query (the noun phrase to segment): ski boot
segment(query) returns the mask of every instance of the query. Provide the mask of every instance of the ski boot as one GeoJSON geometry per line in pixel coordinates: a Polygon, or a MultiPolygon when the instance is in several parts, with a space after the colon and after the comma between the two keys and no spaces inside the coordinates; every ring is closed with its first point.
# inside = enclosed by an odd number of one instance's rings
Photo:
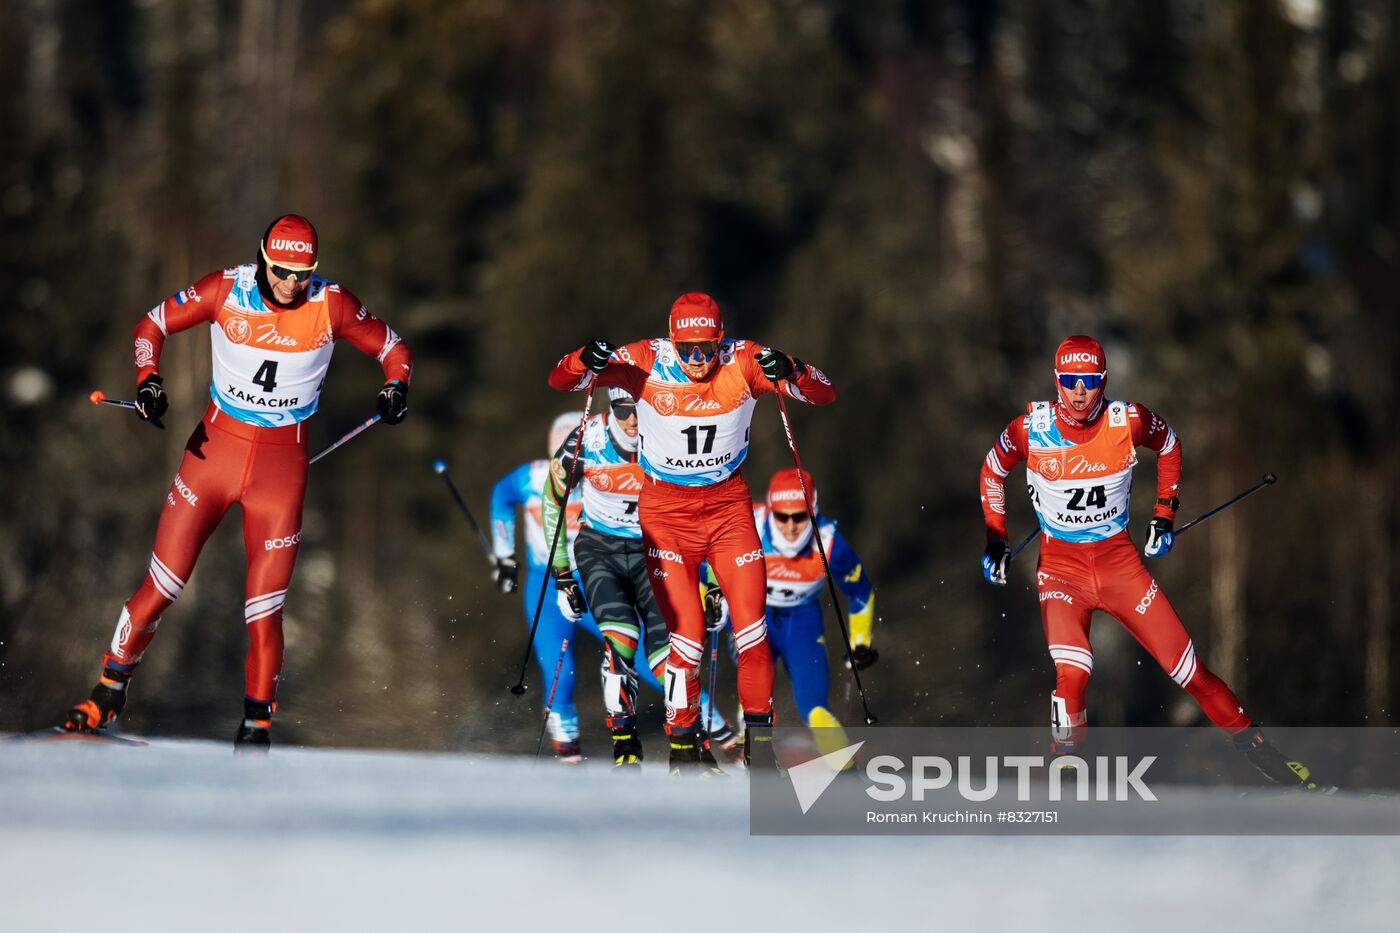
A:
{"type": "Polygon", "coordinates": [[[614,768],[631,771],[640,770],[644,755],[643,747],[638,737],[634,726],[620,726],[612,729],[612,735],[614,762],[614,768]]]}
{"type": "MultiPolygon", "coordinates": [[[[1067,701],[1057,694],[1051,694],[1051,740],[1049,744],[1049,751],[1052,758],[1067,757],[1077,757],[1083,760],[1085,739],[1087,735],[1087,712],[1082,710],[1077,713],[1070,713],[1067,701]]],[[[1058,765],[1061,769],[1074,771],[1077,767],[1073,762],[1058,765]]]]}
{"type": "Polygon", "coordinates": [[[721,767],[711,749],[711,739],[709,735],[703,732],[698,735],[697,746],[700,754],[701,770],[701,775],[709,777],[723,777],[727,775],[721,767]]]}
{"type": "Polygon", "coordinates": [[[1319,784],[1313,777],[1309,768],[1301,762],[1289,759],[1267,740],[1258,724],[1252,724],[1246,729],[1230,738],[1237,750],[1243,752],[1250,763],[1262,774],[1271,781],[1282,786],[1306,792],[1329,794],[1336,792],[1336,786],[1319,784]]]}
{"type": "Polygon", "coordinates": [[[1065,772],[1076,772],[1079,766],[1071,761],[1058,761],[1058,759],[1073,757],[1083,759],[1084,752],[1083,743],[1076,741],[1065,741],[1052,738],[1048,747],[1050,758],[1050,763],[1056,768],[1065,772]]]}
{"type": "Polygon", "coordinates": [[[745,735],[744,748],[744,765],[752,771],[754,768],[772,771],[779,770],[773,745],[772,729],[774,721],[773,713],[746,713],[743,718],[745,735]]]}
{"type": "Polygon", "coordinates": [[[700,773],[703,767],[696,733],[673,734],[669,736],[670,747],[669,766],[669,774],[673,777],[700,773]]]}
{"type": "Polygon", "coordinates": [[[584,760],[580,743],[576,738],[572,740],[552,740],[551,742],[556,758],[561,764],[572,765],[580,765],[584,760]]]}
{"type": "Polygon", "coordinates": [[[742,765],[743,757],[743,744],[742,735],[726,723],[722,727],[710,733],[708,746],[712,752],[717,750],[716,758],[722,758],[725,764],[742,765]]]}
{"type": "Polygon", "coordinates": [[[236,733],[234,740],[234,752],[236,756],[253,757],[265,757],[270,749],[270,731],[272,714],[275,709],[275,703],[265,703],[244,698],[244,717],[236,733]]]}
{"type": "Polygon", "coordinates": [[[133,671],[121,671],[109,665],[103,668],[98,684],[93,689],[89,698],[70,709],[62,726],[65,731],[76,732],[96,732],[109,726],[122,711],[127,695],[126,689],[133,671]]]}

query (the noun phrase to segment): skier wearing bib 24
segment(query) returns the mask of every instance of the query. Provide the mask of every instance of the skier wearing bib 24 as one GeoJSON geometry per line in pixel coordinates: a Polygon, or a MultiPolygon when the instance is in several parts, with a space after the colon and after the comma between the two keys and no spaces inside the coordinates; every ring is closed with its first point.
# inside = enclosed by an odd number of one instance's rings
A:
{"type": "MultiPolygon", "coordinates": [[[[637,730],[636,702],[639,679],[658,690],[668,650],[666,624],[653,593],[646,565],[637,503],[646,477],[638,461],[638,425],[636,400],[623,388],[610,388],[609,411],[592,417],[584,428],[582,443],[582,524],[572,549],[589,607],[605,640],[602,673],[605,720],[612,735],[615,767],[640,767],[644,751],[637,730]]],[[[575,451],[579,448],[577,427],[557,450],[543,494],[544,535],[547,540],[554,534],[566,483],[573,472],[575,451]]],[[[561,611],[574,615],[582,602],[568,549],[557,549],[552,567],[561,611]]],[[[707,737],[723,743],[733,738],[733,730],[718,712],[706,726],[707,737]]],[[[703,708],[711,708],[703,691],[700,701],[703,708]]]]}
{"type": "Polygon", "coordinates": [[[1211,721],[1227,733],[1261,772],[1276,782],[1316,789],[1307,768],[1286,758],[1267,742],[1228,686],[1202,663],[1178,616],[1138,556],[1127,531],[1132,472],[1138,446],[1157,452],[1157,496],[1143,554],[1154,559],[1171,551],[1182,458],[1179,439],[1163,419],[1141,404],[1105,399],[1107,368],[1103,348],[1091,337],[1076,334],[1063,341],[1054,355],[1058,400],[1030,403],[1027,414],[1010,422],[988,454],[979,476],[988,543],[982,561],[984,576],[992,585],[1005,585],[1008,554],[1004,480],[1015,465],[1025,461],[1029,490],[1042,529],[1037,585],[1045,634],[1057,677],[1051,705],[1052,740],[1057,752],[1072,753],[1083,740],[1086,721],[1085,694],[1094,663],[1089,634],[1092,613],[1101,608],[1120,622],[1170,676],[1194,698],[1211,721]]]}
{"type": "Polygon", "coordinates": [[[699,589],[700,565],[708,560],[727,596],[738,650],[738,687],[746,728],[745,755],[754,756],[756,742],[763,742],[771,758],[773,662],[766,635],[764,557],[752,519],[752,500],[739,468],[748,451],[750,425],[757,395],[780,391],[797,400],[825,405],[835,400],[835,392],[824,373],[780,351],[725,337],[719,306],[707,294],[689,293],[677,299],[670,310],[669,339],[642,340],[619,347],[597,339],[560,359],[549,376],[550,385],[558,391],[587,390],[598,384],[624,388],[638,401],[639,461],[647,478],[639,497],[640,523],[648,571],[670,635],[665,675],[666,729],[671,741],[671,771],[699,770],[699,667],[707,623],[699,589]]]}
{"type": "Polygon", "coordinates": [[[396,425],[405,417],[412,358],[399,337],[344,288],[315,274],[318,262],[317,234],[307,219],[285,214],[270,225],[261,240],[258,261],[211,274],[153,308],[137,325],[134,340],[138,416],[158,427],[168,404],[158,366],[166,336],[202,324],[210,325],[213,366],[212,401],[192,435],[163,507],[147,576],[123,607],[111,645],[102,658],[102,674],[89,699],[71,709],[63,726],[71,731],[97,731],[108,725],[123,709],[128,683],[167,609],[185,587],[203,545],[233,504],[241,504],[247,557],[245,619],[250,642],[245,671],[244,714],[235,738],[235,747],[267,748],[283,654],[282,612],[300,540],[307,465],[305,421],[314,414],[336,340],[344,339],[380,362],[386,381],[376,401],[383,422],[396,425]]]}

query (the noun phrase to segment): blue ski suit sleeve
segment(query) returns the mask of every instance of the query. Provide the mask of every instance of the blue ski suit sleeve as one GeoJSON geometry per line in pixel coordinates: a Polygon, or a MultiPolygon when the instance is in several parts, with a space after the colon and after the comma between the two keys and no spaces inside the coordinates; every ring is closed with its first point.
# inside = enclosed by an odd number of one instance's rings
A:
{"type": "Polygon", "coordinates": [[[838,586],[847,597],[852,645],[871,644],[873,617],[873,589],[860,558],[839,530],[834,529],[831,550],[829,557],[830,567],[838,586]]]}
{"type": "Polygon", "coordinates": [[[531,488],[531,466],[528,462],[522,464],[499,479],[493,487],[491,498],[491,521],[493,554],[498,558],[514,557],[516,546],[516,509],[527,502],[531,495],[538,491],[531,488]]]}

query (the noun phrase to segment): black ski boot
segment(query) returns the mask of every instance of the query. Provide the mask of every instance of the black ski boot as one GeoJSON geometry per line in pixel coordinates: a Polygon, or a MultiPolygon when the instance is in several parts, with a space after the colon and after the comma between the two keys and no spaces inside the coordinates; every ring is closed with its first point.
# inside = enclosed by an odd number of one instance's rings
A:
{"type": "Polygon", "coordinates": [[[88,699],[70,709],[62,726],[65,731],[76,732],[96,732],[109,726],[122,711],[127,695],[127,685],[132,675],[132,671],[121,671],[109,666],[104,666],[98,683],[93,689],[88,699]]]}
{"type": "Polygon", "coordinates": [[[644,755],[644,750],[634,726],[620,726],[612,729],[612,737],[615,768],[631,771],[640,770],[644,755]]]}
{"type": "Polygon", "coordinates": [[[700,756],[702,776],[715,777],[723,777],[727,774],[721,767],[711,749],[711,740],[709,735],[701,732],[697,744],[700,756]]]}
{"type": "Polygon", "coordinates": [[[773,713],[746,713],[744,717],[745,740],[744,745],[744,764],[750,769],[759,769],[773,771],[779,770],[773,746],[772,726],[774,722],[773,713]]]}
{"type": "Polygon", "coordinates": [[[695,733],[670,735],[669,773],[672,777],[699,773],[703,767],[695,733]]]}
{"type": "Polygon", "coordinates": [[[1329,794],[1334,793],[1337,787],[1319,784],[1313,777],[1309,768],[1301,762],[1289,759],[1267,740],[1258,724],[1252,724],[1249,728],[1231,737],[1232,742],[1237,750],[1243,752],[1250,763],[1267,778],[1277,784],[1302,791],[1329,794]]]}
{"type": "Polygon", "coordinates": [[[270,731],[272,714],[276,704],[255,701],[244,698],[244,717],[237,731],[234,741],[234,753],[239,756],[256,757],[266,756],[270,749],[270,731]]]}

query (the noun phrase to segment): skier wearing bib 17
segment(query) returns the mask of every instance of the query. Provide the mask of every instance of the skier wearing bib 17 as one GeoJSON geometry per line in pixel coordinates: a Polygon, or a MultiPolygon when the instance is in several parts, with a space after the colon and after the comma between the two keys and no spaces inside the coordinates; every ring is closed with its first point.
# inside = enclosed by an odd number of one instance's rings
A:
{"type": "MultiPolygon", "coordinates": [[[[577,428],[558,448],[543,490],[544,538],[554,536],[567,481],[574,473],[575,452],[581,448],[582,525],[571,549],[557,548],[552,568],[561,610],[574,615],[571,605],[583,603],[571,561],[576,562],[587,601],[605,641],[602,677],[606,723],[612,735],[615,767],[640,767],[644,752],[637,729],[637,694],[639,680],[659,690],[668,647],[666,623],[657,604],[648,575],[638,511],[639,496],[646,478],[638,462],[638,424],[636,400],[623,388],[609,388],[609,410],[588,420],[580,445],[577,428]]],[[[733,738],[733,731],[718,711],[705,727],[705,735],[722,744],[733,738]]],[[[701,706],[712,708],[703,692],[701,706]]]]}
{"type": "Polygon", "coordinates": [[[549,377],[551,386],[560,391],[587,390],[598,384],[624,388],[638,401],[639,461],[647,477],[639,497],[640,521],[648,571],[670,635],[665,675],[666,729],[670,738],[673,773],[700,769],[699,726],[699,666],[707,624],[698,585],[701,563],[709,561],[728,599],[739,657],[738,688],[746,724],[746,754],[771,757],[773,662],[765,634],[765,560],[753,521],[750,495],[739,468],[748,451],[750,425],[757,395],[777,391],[804,402],[828,405],[836,396],[828,378],[817,369],[776,350],[725,336],[719,305],[708,295],[690,292],[677,299],[671,308],[668,339],[641,340],[621,347],[596,339],[559,360],[549,377]]]}
{"type": "Polygon", "coordinates": [[[129,682],[165,611],[181,593],[204,544],[234,503],[242,505],[244,542],[247,555],[245,619],[250,641],[245,670],[244,714],[235,737],[236,750],[261,750],[270,745],[270,727],[283,657],[282,612],[300,540],[307,465],[305,421],[314,414],[336,340],[344,339],[380,362],[386,380],[376,403],[383,423],[398,424],[406,415],[412,356],[397,334],[344,288],[315,274],[319,258],[316,232],[309,221],[295,214],[276,218],[261,238],[258,261],[212,273],[153,308],[137,325],[134,340],[138,416],[158,426],[168,404],[158,366],[166,336],[202,324],[210,325],[213,366],[210,405],[189,439],[180,467],[166,496],[147,576],[123,607],[110,648],[102,657],[102,675],[90,698],[71,709],[63,726],[70,731],[96,731],[108,726],[122,710],[129,682]]]}
{"type": "Polygon", "coordinates": [[[1027,414],[1011,421],[990,450],[981,469],[980,486],[988,542],[981,562],[985,578],[994,585],[1005,585],[1008,554],[1004,480],[1015,465],[1025,461],[1029,490],[1042,529],[1037,585],[1045,635],[1056,672],[1056,687],[1051,698],[1052,741],[1057,752],[1072,753],[1083,740],[1086,721],[1085,695],[1094,661],[1089,636],[1091,615],[1098,608],[1115,617],[1269,779],[1316,790],[1307,768],[1276,751],[1250,719],[1229,687],[1199,660],[1189,634],[1138,556],[1127,531],[1131,476],[1138,446],[1157,452],[1157,496],[1143,554],[1154,559],[1171,551],[1182,459],[1180,440],[1163,419],[1141,404],[1106,399],[1107,364],[1102,346],[1090,336],[1077,335],[1065,339],[1054,354],[1058,401],[1030,402],[1027,414]]]}

